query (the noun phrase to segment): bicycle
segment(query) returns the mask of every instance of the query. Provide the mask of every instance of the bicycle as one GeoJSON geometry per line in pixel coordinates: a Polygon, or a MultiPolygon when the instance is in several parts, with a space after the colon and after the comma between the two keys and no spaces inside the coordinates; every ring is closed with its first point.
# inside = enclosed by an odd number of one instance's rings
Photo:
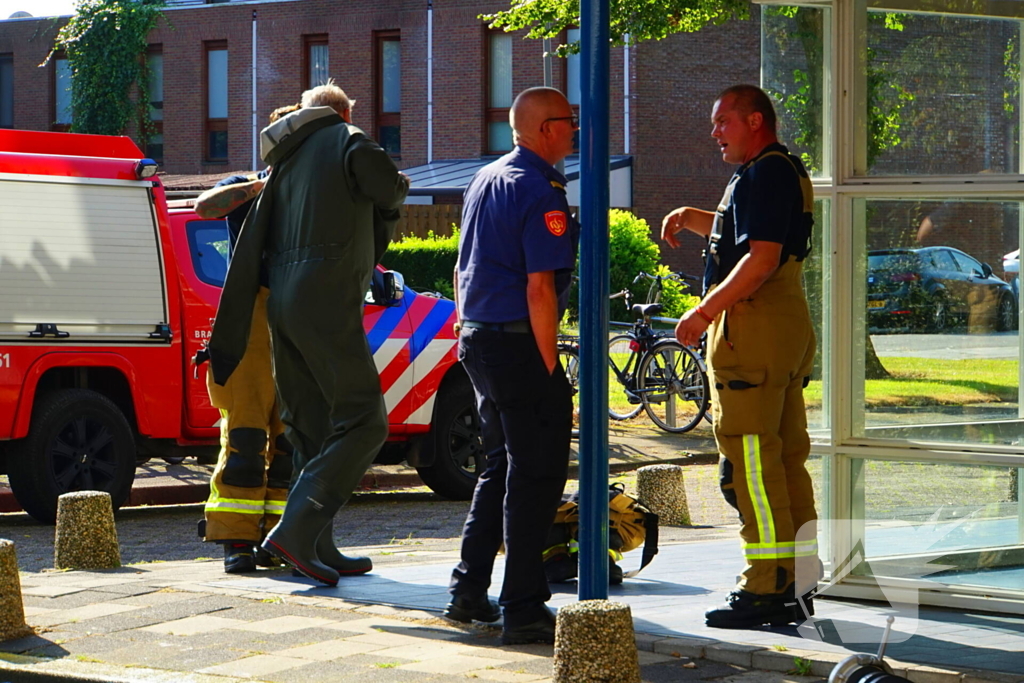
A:
{"type": "MultiPolygon", "coordinates": [[[[620,386],[627,403],[637,407],[622,411],[617,401],[608,409],[612,419],[629,419],[644,409],[652,421],[662,429],[674,433],[682,433],[690,430],[704,418],[708,408],[709,390],[706,368],[700,356],[652,327],[651,321],[662,309],[661,303],[631,304],[632,295],[627,288],[611,295],[611,299],[624,298],[627,308],[637,316],[628,333],[613,335],[609,341],[608,363],[613,376],[620,386]]],[[[562,336],[559,342],[559,354],[571,385],[578,387],[578,338],[562,336]]],[[[644,278],[652,279],[653,297],[659,297],[663,280],[680,276],[652,276],[640,272],[633,284],[644,278]]]]}

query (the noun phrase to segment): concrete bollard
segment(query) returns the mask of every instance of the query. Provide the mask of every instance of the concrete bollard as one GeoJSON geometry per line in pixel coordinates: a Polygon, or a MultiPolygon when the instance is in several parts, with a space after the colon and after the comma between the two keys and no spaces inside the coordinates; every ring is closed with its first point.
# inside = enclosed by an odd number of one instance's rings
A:
{"type": "Polygon", "coordinates": [[[643,466],[637,470],[637,498],[646,507],[659,516],[659,523],[674,525],[690,525],[691,521],[687,502],[682,466],[669,464],[643,466]]]}
{"type": "Polygon", "coordinates": [[[630,607],[626,604],[600,600],[585,600],[562,607],[557,614],[553,680],[557,683],[641,683],[640,670],[630,607]]]}
{"type": "Polygon", "coordinates": [[[25,621],[18,567],[14,542],[9,540],[0,539],[0,641],[5,641],[29,635],[32,631],[25,621]]]}
{"type": "Polygon", "coordinates": [[[56,569],[109,569],[121,566],[119,549],[110,496],[107,492],[91,491],[80,491],[61,495],[58,499],[54,563],[56,569]]]}

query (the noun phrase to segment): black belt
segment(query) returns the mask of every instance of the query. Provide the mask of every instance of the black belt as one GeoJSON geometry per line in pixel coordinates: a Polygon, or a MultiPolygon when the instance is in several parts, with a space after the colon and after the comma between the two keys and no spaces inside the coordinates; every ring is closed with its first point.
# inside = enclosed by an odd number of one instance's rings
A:
{"type": "Polygon", "coordinates": [[[492,323],[468,320],[463,320],[460,325],[465,328],[473,328],[493,331],[515,333],[531,333],[532,331],[529,320],[522,320],[500,323],[492,323]]]}

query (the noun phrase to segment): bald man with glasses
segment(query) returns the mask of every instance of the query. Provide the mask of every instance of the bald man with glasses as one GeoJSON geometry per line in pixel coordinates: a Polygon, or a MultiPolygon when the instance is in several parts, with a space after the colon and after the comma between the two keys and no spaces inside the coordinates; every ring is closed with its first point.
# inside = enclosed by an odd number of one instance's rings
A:
{"type": "Polygon", "coordinates": [[[475,389],[487,462],[478,482],[462,536],[461,561],[453,572],[446,617],[461,622],[495,622],[504,614],[502,644],[554,643],[554,614],[544,605],[550,598],[541,555],[566,482],[572,419],[571,388],[557,358],[557,326],[566,308],[579,235],[578,224],[570,214],[565,192],[566,178],[553,166],[571,152],[578,119],[563,94],[551,88],[531,88],[519,94],[509,112],[516,148],[479,171],[466,189],[455,278],[460,324],[459,356],[475,389]],[[494,559],[504,540],[506,561],[499,606],[488,598],[494,559]]]}

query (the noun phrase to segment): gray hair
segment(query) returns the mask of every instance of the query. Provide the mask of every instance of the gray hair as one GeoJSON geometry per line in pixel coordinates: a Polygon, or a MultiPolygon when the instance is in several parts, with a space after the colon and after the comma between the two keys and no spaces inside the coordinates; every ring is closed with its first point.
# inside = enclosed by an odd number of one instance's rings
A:
{"type": "Polygon", "coordinates": [[[334,78],[330,78],[326,83],[303,92],[301,99],[301,108],[306,108],[322,106],[329,106],[339,113],[352,109],[356,101],[349,98],[343,90],[335,84],[334,78]]]}

